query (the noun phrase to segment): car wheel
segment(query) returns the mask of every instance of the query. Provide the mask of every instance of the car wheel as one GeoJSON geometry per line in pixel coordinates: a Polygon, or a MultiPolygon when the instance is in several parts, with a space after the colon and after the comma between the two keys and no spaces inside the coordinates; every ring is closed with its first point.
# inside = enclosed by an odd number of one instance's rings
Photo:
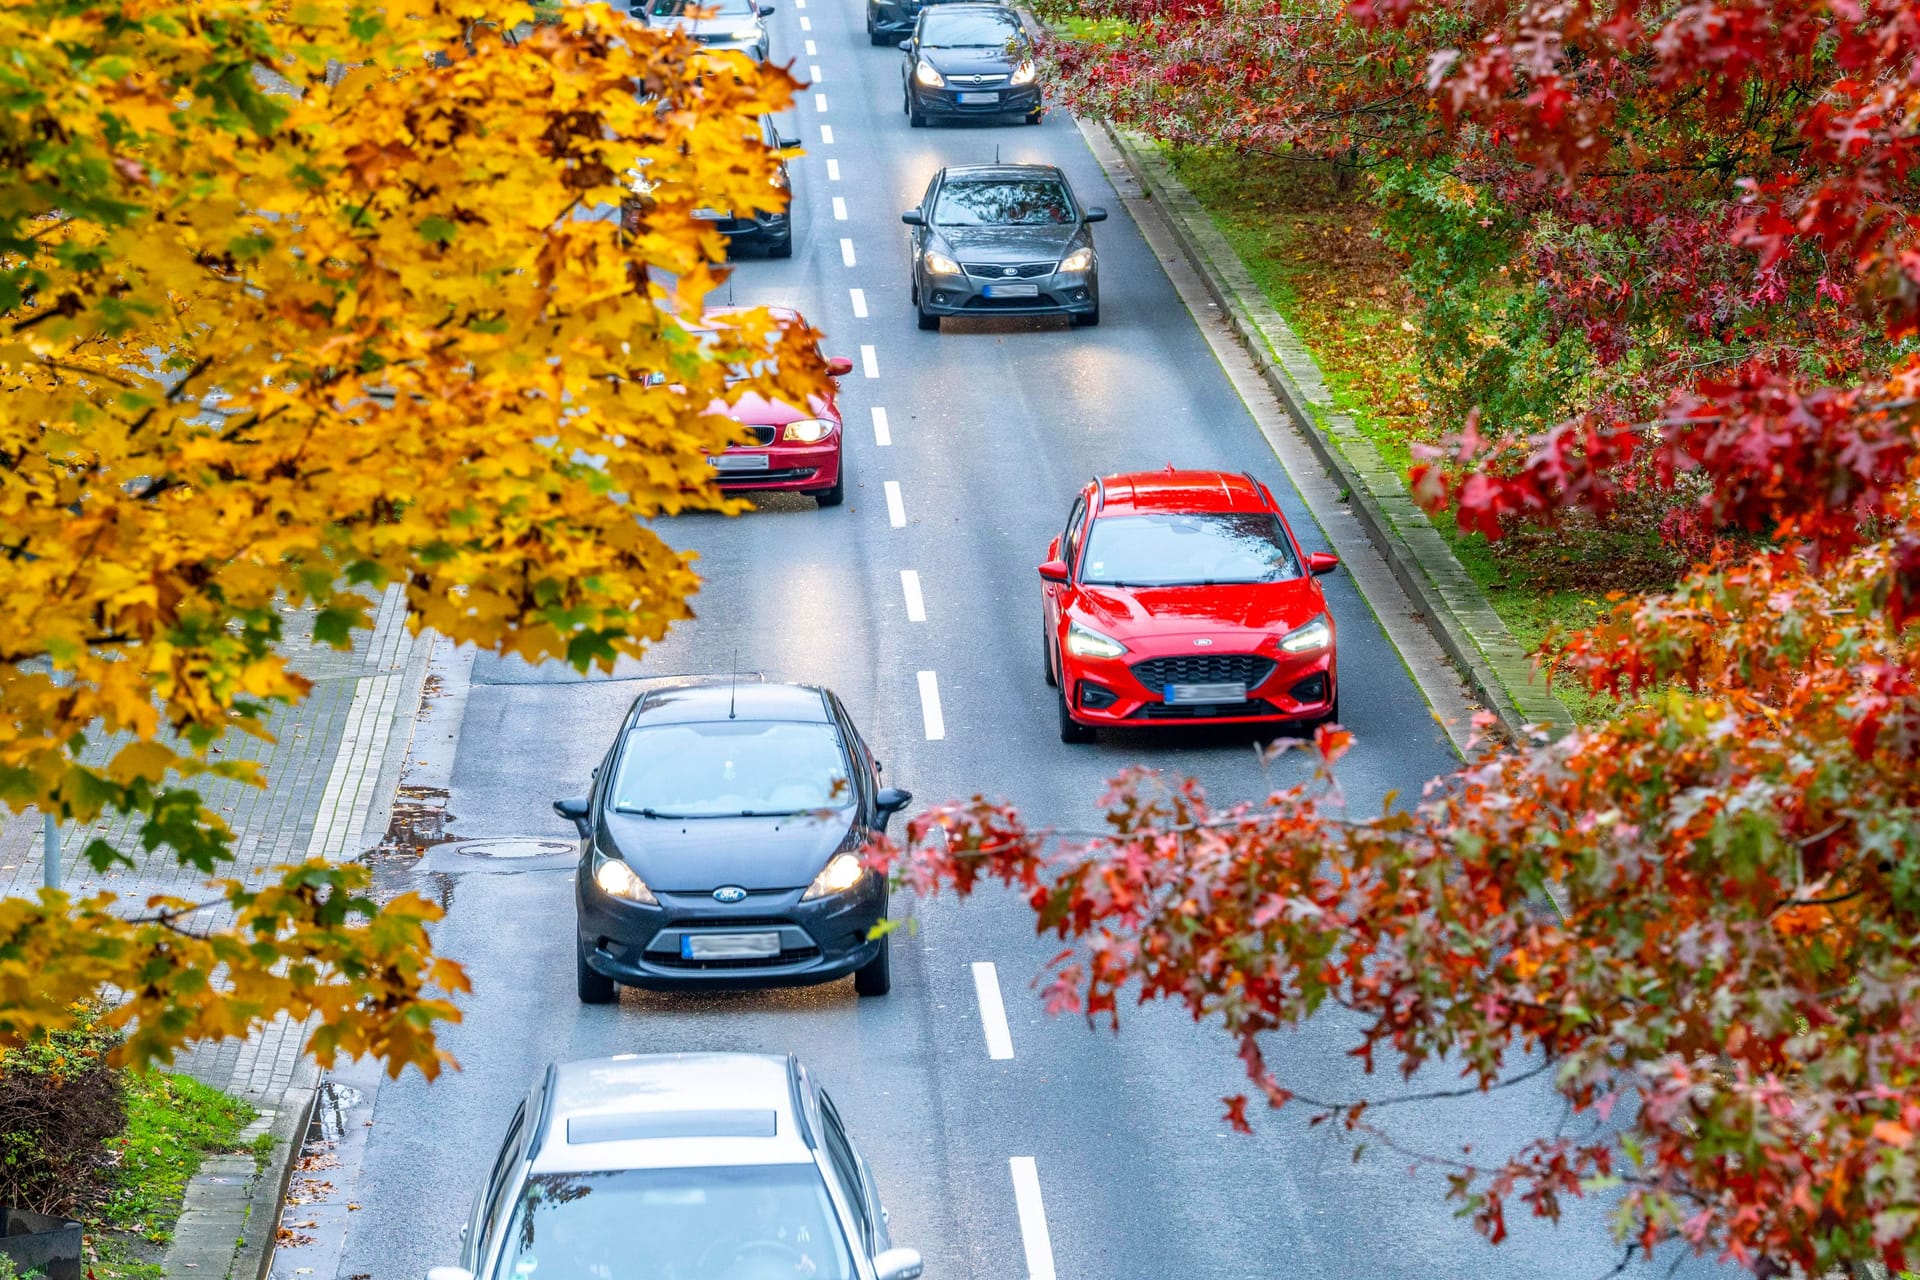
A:
{"type": "Polygon", "coordinates": [[[1092,727],[1081,724],[1073,719],[1070,713],[1067,698],[1068,691],[1063,682],[1057,702],[1060,725],[1059,729],[1061,741],[1068,744],[1084,744],[1094,742],[1097,733],[1092,727]]]}
{"type": "Polygon", "coordinates": [[[1024,116],[1024,123],[1028,125],[1036,126],[1041,123],[1043,116],[1043,109],[1038,108],[1024,116]]]}
{"type": "Polygon", "coordinates": [[[779,240],[768,245],[766,252],[767,257],[775,259],[787,259],[792,257],[793,251],[793,237],[790,231],[779,240]]]}
{"type": "Polygon", "coordinates": [[[890,948],[891,934],[882,937],[880,950],[874,959],[854,972],[854,985],[857,996],[874,997],[886,995],[890,990],[890,948]]]}
{"type": "Polygon", "coordinates": [[[888,43],[888,37],[876,29],[872,22],[871,15],[869,15],[868,26],[868,33],[871,45],[876,46],[882,46],[888,43]]]}
{"type": "Polygon", "coordinates": [[[1094,307],[1090,312],[1075,314],[1073,318],[1073,324],[1077,327],[1097,327],[1100,322],[1100,312],[1097,298],[1094,307]]]}
{"type": "Polygon", "coordinates": [[[577,970],[577,992],[581,1004],[598,1005],[613,1003],[618,1000],[618,984],[613,980],[591,969],[587,963],[585,942],[583,938],[577,942],[576,954],[577,970]]]}
{"type": "Polygon", "coordinates": [[[927,311],[916,304],[917,325],[921,331],[938,331],[940,326],[940,317],[927,311]]]}
{"type": "Polygon", "coordinates": [[[911,127],[918,128],[926,127],[927,121],[926,115],[918,109],[909,92],[906,101],[906,110],[911,127]]]}
{"type": "Polygon", "coordinates": [[[1050,687],[1058,687],[1058,679],[1055,673],[1052,651],[1046,632],[1043,628],[1042,639],[1044,676],[1046,684],[1050,687]]]}
{"type": "Polygon", "coordinates": [[[837,479],[832,487],[812,494],[820,508],[836,507],[843,504],[845,496],[846,465],[843,457],[837,479]]]}

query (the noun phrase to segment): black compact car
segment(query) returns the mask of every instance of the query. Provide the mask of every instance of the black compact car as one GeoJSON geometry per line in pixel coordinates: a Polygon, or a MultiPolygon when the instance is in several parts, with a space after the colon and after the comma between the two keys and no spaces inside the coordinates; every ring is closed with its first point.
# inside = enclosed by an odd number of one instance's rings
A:
{"type": "Polygon", "coordinates": [[[888,883],[863,867],[862,850],[912,798],[908,792],[879,785],[880,768],[836,696],[823,688],[719,677],[675,682],[643,693],[631,707],[586,796],[555,801],[554,810],[575,824],[583,843],[576,883],[578,996],[585,1003],[610,1003],[621,984],[659,990],[805,985],[853,974],[860,995],[884,995],[890,987],[889,938],[868,936],[888,910],[888,883]]]}
{"type": "Polygon", "coordinates": [[[922,127],[931,119],[979,118],[1018,115],[1033,125],[1040,122],[1043,104],[1033,48],[1018,15],[1010,8],[998,4],[950,3],[921,9],[910,37],[899,44],[906,55],[903,66],[903,109],[913,127],[922,127]]]}
{"type": "MultiPolygon", "coordinates": [[[[748,136],[775,153],[774,186],[790,194],[786,207],[759,213],[705,207],[694,210],[692,217],[710,223],[726,238],[730,249],[736,245],[759,249],[769,258],[791,258],[793,250],[794,219],[791,197],[791,175],[784,153],[799,145],[795,139],[781,135],[771,115],[762,115],[748,136]]],[[[630,193],[621,206],[623,224],[629,232],[638,232],[644,224],[645,213],[653,207],[655,188],[646,175],[648,161],[642,159],[636,167],[627,171],[626,184],[630,193]]]]}
{"type": "Polygon", "coordinates": [[[945,167],[934,176],[919,207],[901,215],[910,228],[911,295],[921,330],[935,330],[944,316],[1025,315],[1066,315],[1078,326],[1096,326],[1100,320],[1098,266],[1090,225],[1108,217],[1104,208],[1082,206],[1059,168],[1042,165],[977,165],[945,167]]]}
{"type": "Polygon", "coordinates": [[[956,0],[866,0],[866,29],[870,43],[876,46],[891,45],[898,46],[900,40],[912,32],[921,9],[942,3],[952,3],[956,0]]]}

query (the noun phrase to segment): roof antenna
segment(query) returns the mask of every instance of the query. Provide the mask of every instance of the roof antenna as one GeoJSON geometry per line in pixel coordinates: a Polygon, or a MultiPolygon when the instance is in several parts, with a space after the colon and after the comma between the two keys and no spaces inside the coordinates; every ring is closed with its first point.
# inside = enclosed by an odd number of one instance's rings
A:
{"type": "Polygon", "coordinates": [[[735,702],[737,691],[737,645],[733,649],[732,667],[730,675],[729,716],[730,720],[735,718],[735,702]]]}
{"type": "Polygon", "coordinates": [[[727,305],[731,307],[734,303],[733,282],[730,271],[727,280],[727,305]]]}
{"type": "Polygon", "coordinates": [[[994,162],[997,166],[1000,162],[1000,147],[997,142],[995,145],[995,157],[994,162]]]}

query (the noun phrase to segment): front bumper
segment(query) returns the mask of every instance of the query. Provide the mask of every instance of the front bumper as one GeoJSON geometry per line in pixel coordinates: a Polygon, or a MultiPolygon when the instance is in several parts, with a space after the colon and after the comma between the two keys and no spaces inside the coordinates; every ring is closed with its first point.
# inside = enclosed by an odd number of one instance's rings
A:
{"type": "Polygon", "coordinates": [[[908,89],[914,108],[930,118],[949,119],[1033,114],[1040,110],[1042,103],[1041,87],[1037,82],[1026,85],[976,89],[949,87],[937,89],[925,87],[909,77],[908,89]],[[976,98],[986,94],[995,95],[992,102],[962,102],[961,94],[976,98]]]}
{"type": "Polygon", "coordinates": [[[832,488],[839,478],[842,463],[841,436],[837,434],[824,441],[813,445],[777,444],[763,447],[745,446],[730,448],[716,460],[726,465],[713,465],[716,484],[724,492],[773,491],[797,491],[810,492],[832,488]],[[727,469],[740,466],[739,459],[765,457],[765,467],[752,470],[727,469]]]}
{"type": "Polygon", "coordinates": [[[647,906],[602,894],[593,883],[588,861],[583,860],[576,875],[576,905],[581,953],[590,969],[623,985],[662,991],[697,989],[722,990],[818,984],[844,977],[875,959],[883,942],[866,936],[888,911],[886,879],[870,873],[851,892],[803,903],[800,889],[751,893],[740,903],[723,906],[706,894],[660,892],[658,906],[647,906]],[[700,960],[682,958],[681,940],[686,934],[738,932],[779,932],[782,954],[764,959],[700,960]]]}
{"type": "Polygon", "coordinates": [[[1083,272],[1057,272],[1049,276],[1014,281],[923,273],[920,285],[920,304],[929,314],[943,316],[1010,315],[1014,316],[1087,314],[1099,310],[1097,269],[1083,272]],[[987,294],[988,287],[1030,283],[1037,287],[1034,297],[994,297],[987,294]]]}
{"type": "Polygon", "coordinates": [[[762,246],[788,240],[791,235],[791,215],[785,211],[744,217],[704,218],[698,219],[727,238],[730,244],[742,244],[762,246]]]}
{"type": "Polygon", "coordinates": [[[1108,727],[1151,727],[1172,725],[1311,722],[1330,715],[1338,692],[1335,649],[1311,655],[1259,655],[1275,662],[1270,673],[1248,688],[1245,703],[1186,705],[1168,703],[1164,689],[1148,688],[1135,674],[1128,663],[1144,660],[1138,655],[1112,659],[1079,658],[1062,652],[1062,682],[1072,719],[1082,725],[1108,727]]]}

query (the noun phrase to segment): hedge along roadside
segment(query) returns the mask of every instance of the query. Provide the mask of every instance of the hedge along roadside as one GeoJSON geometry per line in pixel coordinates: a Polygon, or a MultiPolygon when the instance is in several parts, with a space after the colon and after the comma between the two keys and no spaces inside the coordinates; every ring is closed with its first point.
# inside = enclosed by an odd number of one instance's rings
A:
{"type": "Polygon", "coordinates": [[[1151,140],[1102,123],[1132,175],[1165,212],[1170,229],[1236,334],[1322,464],[1340,480],[1363,527],[1408,595],[1423,608],[1437,640],[1510,738],[1523,742],[1532,731],[1557,737],[1574,727],[1573,716],[1549,688],[1530,653],[1515,637],[1408,492],[1404,482],[1347,415],[1339,411],[1309,350],[1282,316],[1267,302],[1238,255],[1151,140]]]}

